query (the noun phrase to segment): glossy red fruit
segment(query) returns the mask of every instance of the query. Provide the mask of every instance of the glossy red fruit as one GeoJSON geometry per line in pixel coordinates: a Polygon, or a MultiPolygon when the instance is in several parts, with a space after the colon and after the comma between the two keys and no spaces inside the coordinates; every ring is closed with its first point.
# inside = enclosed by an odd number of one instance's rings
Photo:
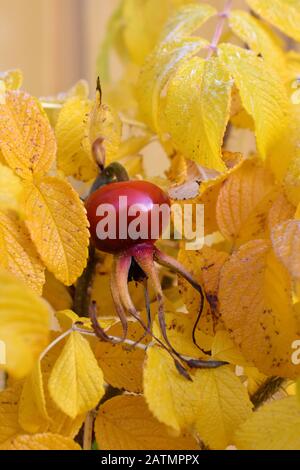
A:
{"type": "Polygon", "coordinates": [[[170,204],[169,197],[157,186],[149,182],[143,181],[128,181],[109,184],[100,188],[90,196],[86,202],[87,215],[90,223],[90,229],[91,237],[97,249],[110,253],[114,253],[122,251],[142,243],[153,243],[160,237],[165,226],[169,222],[170,204]]]}

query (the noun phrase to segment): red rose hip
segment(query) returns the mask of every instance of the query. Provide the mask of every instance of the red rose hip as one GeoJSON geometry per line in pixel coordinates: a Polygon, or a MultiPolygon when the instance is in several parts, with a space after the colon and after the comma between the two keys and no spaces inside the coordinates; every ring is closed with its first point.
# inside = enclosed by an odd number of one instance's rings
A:
{"type": "Polygon", "coordinates": [[[157,186],[149,182],[143,181],[126,181],[109,184],[100,188],[91,195],[86,202],[87,215],[90,223],[90,231],[92,240],[97,249],[110,253],[117,253],[142,243],[154,243],[159,238],[169,222],[170,210],[170,201],[168,196],[157,186]]]}

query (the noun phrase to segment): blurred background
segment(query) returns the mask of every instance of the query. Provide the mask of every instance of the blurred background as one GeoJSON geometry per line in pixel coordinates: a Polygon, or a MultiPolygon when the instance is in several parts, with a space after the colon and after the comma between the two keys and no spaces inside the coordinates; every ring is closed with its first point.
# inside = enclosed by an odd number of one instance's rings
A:
{"type": "Polygon", "coordinates": [[[24,84],[25,89],[36,96],[53,94],[68,88],[80,78],[85,78],[94,85],[96,72],[95,67],[98,48],[105,34],[105,28],[109,17],[119,2],[119,0],[0,0],[0,70],[4,71],[11,68],[19,68],[23,71],[25,79],[24,84]]]}
{"type": "MultiPolygon", "coordinates": [[[[4,71],[11,68],[19,68],[23,71],[25,79],[24,88],[32,94],[39,96],[51,95],[67,89],[82,77],[86,79],[94,87],[96,74],[96,59],[99,47],[105,35],[105,31],[108,19],[118,4],[120,0],[0,0],[0,70],[4,71]]],[[[219,8],[224,4],[224,0],[208,0],[219,8]]],[[[118,64],[113,62],[113,74],[119,74],[118,64]]],[[[235,7],[239,7],[245,4],[244,0],[235,0],[235,7]]],[[[206,33],[212,34],[213,30],[206,33]]]]}

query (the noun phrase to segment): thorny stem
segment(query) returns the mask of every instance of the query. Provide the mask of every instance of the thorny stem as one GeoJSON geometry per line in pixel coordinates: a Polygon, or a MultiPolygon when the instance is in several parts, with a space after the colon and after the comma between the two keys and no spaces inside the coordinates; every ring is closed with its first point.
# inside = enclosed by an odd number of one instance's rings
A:
{"type": "Polygon", "coordinates": [[[73,309],[77,315],[83,317],[87,317],[89,309],[91,298],[91,287],[97,261],[95,249],[91,244],[89,251],[89,256],[88,260],[87,265],[83,273],[77,282],[75,290],[74,301],[73,309]]]}
{"type": "Polygon", "coordinates": [[[217,47],[221,38],[223,31],[225,25],[231,9],[232,7],[233,0],[227,0],[224,7],[223,11],[219,14],[219,19],[213,38],[211,44],[207,47],[209,47],[209,51],[207,57],[208,61],[217,50],[217,47]]]}
{"type": "Polygon", "coordinates": [[[251,397],[251,400],[254,406],[255,411],[258,408],[274,395],[281,387],[285,381],[285,379],[280,377],[270,377],[265,381],[251,397]]]}

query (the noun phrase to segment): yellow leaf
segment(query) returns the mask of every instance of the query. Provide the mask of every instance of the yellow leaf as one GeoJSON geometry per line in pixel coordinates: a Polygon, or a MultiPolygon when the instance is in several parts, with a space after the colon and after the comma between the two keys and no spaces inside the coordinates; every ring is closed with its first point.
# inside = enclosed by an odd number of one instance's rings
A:
{"type": "Polygon", "coordinates": [[[73,418],[93,408],[97,405],[104,394],[104,386],[103,375],[91,350],[88,341],[81,336],[78,332],[72,332],[63,349],[52,370],[48,385],[51,397],[62,411],[69,416],[73,418]]]}
{"type": "Polygon", "coordinates": [[[77,194],[67,181],[54,177],[45,177],[33,183],[28,182],[25,186],[25,210],[26,222],[33,240],[41,257],[49,271],[53,273],[58,279],[66,285],[70,285],[75,282],[85,268],[88,254],[88,244],[89,240],[88,223],[83,205],[77,194]]]}
{"type": "Polygon", "coordinates": [[[82,414],[73,419],[68,416],[59,409],[51,397],[48,388],[49,378],[54,365],[62,351],[63,343],[60,343],[50,350],[43,359],[41,364],[45,397],[48,416],[50,421],[42,423],[38,432],[48,432],[62,435],[68,437],[74,438],[78,433],[82,425],[85,418],[85,414],[82,414]]]}
{"type": "Polygon", "coordinates": [[[21,388],[20,383],[15,383],[13,387],[8,388],[0,392],[0,445],[7,440],[13,437],[22,431],[20,426],[18,422],[18,404],[20,396],[21,388]]]}
{"type": "Polygon", "coordinates": [[[82,143],[83,147],[87,153],[91,153],[92,147],[95,141],[99,138],[103,138],[103,145],[105,149],[106,161],[107,165],[113,162],[117,156],[121,142],[122,132],[122,123],[118,114],[113,108],[105,104],[101,104],[101,99],[99,91],[97,91],[96,98],[87,120],[87,125],[84,139],[82,143]]]}
{"type": "Polygon", "coordinates": [[[213,58],[208,61],[195,57],[181,65],[169,82],[165,107],[166,124],[175,148],[185,156],[207,167],[220,171],[224,171],[226,167],[222,159],[221,148],[225,131],[229,118],[232,81],[227,71],[217,58],[213,58]]]}
{"type": "Polygon", "coordinates": [[[300,421],[300,405],[296,397],[288,397],[283,399],[274,401],[265,405],[252,415],[252,417],[244,423],[237,431],[235,437],[235,443],[238,448],[242,450],[300,450],[300,437],[299,433],[300,421]]]}
{"type": "Polygon", "coordinates": [[[299,319],[292,305],[291,281],[288,272],[275,256],[268,241],[256,240],[243,245],[224,266],[221,275],[219,291],[220,307],[222,318],[230,335],[241,351],[246,359],[252,362],[263,374],[293,378],[299,374],[299,368],[292,363],[292,343],[299,337],[300,331],[299,319]]]}
{"type": "Polygon", "coordinates": [[[47,344],[47,340],[49,324],[49,313],[46,304],[34,294],[32,290],[6,272],[0,271],[0,337],[6,346],[6,363],[3,368],[17,378],[23,377],[29,373],[33,366],[35,360],[47,344]]]}
{"type": "Polygon", "coordinates": [[[56,311],[69,309],[72,307],[73,301],[70,293],[67,288],[50,273],[47,270],[45,274],[46,280],[43,289],[43,296],[53,308],[56,311]]]}
{"type": "Polygon", "coordinates": [[[9,90],[15,90],[19,89],[22,85],[23,79],[23,75],[21,71],[17,69],[14,69],[3,72],[0,73],[0,80],[3,80],[5,84],[6,89],[9,90]]]}
{"type": "Polygon", "coordinates": [[[245,388],[228,366],[212,370],[197,370],[192,376],[192,382],[188,381],[179,374],[170,355],[165,351],[155,346],[148,349],[148,357],[145,370],[144,380],[145,398],[152,413],[162,422],[172,427],[178,432],[182,429],[195,429],[202,440],[211,447],[217,449],[224,449],[232,440],[235,428],[249,417],[251,410],[251,404],[245,388]]]}
{"type": "Polygon", "coordinates": [[[287,198],[284,193],[280,193],[274,202],[269,212],[268,217],[268,224],[270,232],[277,225],[289,219],[292,219],[295,213],[295,206],[289,202],[287,198]]]}
{"type": "MultiPolygon", "coordinates": [[[[204,334],[199,326],[195,332],[195,339],[198,346],[195,345],[193,341],[193,330],[195,323],[195,319],[192,315],[181,312],[172,311],[171,308],[175,309],[174,304],[170,303],[168,310],[165,314],[166,325],[167,333],[169,340],[172,345],[180,354],[195,358],[206,360],[210,357],[198,348],[199,345],[203,350],[211,351],[213,338],[205,330],[204,334]]],[[[156,336],[163,340],[157,319],[153,324],[154,332],[156,336]]]]}
{"type": "Polygon", "coordinates": [[[149,410],[143,397],[141,396],[124,395],[115,397],[105,402],[100,408],[95,423],[95,430],[96,438],[99,448],[106,450],[197,450],[199,447],[196,441],[192,437],[184,435],[177,437],[172,437],[167,427],[156,420],[149,410]]]}
{"type": "Polygon", "coordinates": [[[0,105],[0,149],[8,165],[20,176],[26,179],[31,179],[33,175],[43,175],[50,169],[54,161],[56,152],[56,144],[54,135],[47,117],[37,100],[24,92],[16,91],[8,91],[6,94],[6,100],[5,104],[0,105]]]}
{"type": "Polygon", "coordinates": [[[224,183],[219,193],[216,210],[217,210],[217,220],[219,228],[224,237],[238,245],[253,238],[263,237],[266,232],[266,222],[268,213],[275,196],[275,189],[273,175],[255,160],[248,160],[238,169],[230,175],[224,183]]]}
{"type": "Polygon", "coordinates": [[[216,9],[212,6],[208,4],[203,4],[196,3],[194,4],[190,2],[186,5],[184,5],[177,9],[167,22],[164,27],[160,38],[160,42],[168,42],[180,40],[190,35],[196,31],[208,20],[217,13],[216,9]]]}
{"type": "Polygon", "coordinates": [[[151,137],[152,135],[149,133],[144,135],[138,136],[133,136],[122,142],[119,149],[118,154],[118,160],[128,156],[134,156],[142,150],[150,143],[151,137]]]}
{"type": "Polygon", "coordinates": [[[244,367],[249,366],[249,362],[245,360],[245,359],[238,348],[231,339],[227,331],[221,330],[217,332],[214,338],[212,346],[212,357],[216,360],[228,362],[231,364],[238,365],[244,367]]]}
{"type": "MultiPolygon", "coordinates": [[[[152,51],[159,37],[165,22],[174,8],[188,2],[185,0],[125,0],[123,3],[122,15],[123,35],[126,47],[131,58],[137,65],[142,65],[146,56],[152,51]]],[[[189,0],[190,3],[194,0],[189,0]]]]}
{"type": "Polygon", "coordinates": [[[41,260],[31,239],[27,228],[23,221],[13,212],[0,212],[0,231],[3,245],[2,250],[2,258],[5,254],[4,260],[0,261],[1,266],[8,270],[39,294],[41,294],[45,280],[44,272],[45,268],[41,260]]]}
{"type": "Polygon", "coordinates": [[[258,150],[262,158],[267,160],[278,179],[282,179],[288,167],[290,158],[292,153],[289,142],[290,124],[287,116],[289,111],[290,106],[284,85],[279,76],[275,72],[262,58],[257,57],[255,53],[240,48],[229,44],[222,44],[219,49],[220,58],[227,66],[234,79],[236,85],[239,90],[243,104],[246,110],[254,119],[258,150]],[[281,158],[284,153],[285,158],[281,158]]]}
{"type": "Polygon", "coordinates": [[[11,209],[18,210],[21,197],[22,189],[21,183],[18,177],[13,173],[11,169],[1,164],[0,165],[0,206],[1,210],[6,209],[11,209]]]}
{"type": "Polygon", "coordinates": [[[233,371],[227,366],[212,370],[205,370],[201,371],[201,378],[197,392],[200,396],[200,407],[196,423],[196,429],[203,440],[211,447],[215,449],[222,449],[226,448],[228,444],[232,443],[234,432],[238,426],[251,416],[252,405],[245,388],[233,371]]]}
{"type": "Polygon", "coordinates": [[[91,322],[91,320],[87,317],[79,317],[76,313],[69,309],[67,310],[59,311],[55,313],[55,315],[63,331],[65,331],[69,329],[76,323],[80,323],[83,328],[88,329],[92,329],[91,322]]]}
{"type": "Polygon", "coordinates": [[[290,202],[296,206],[300,203],[300,149],[296,149],[296,154],[290,163],[289,167],[286,173],[284,181],[284,188],[287,196],[290,202]]]}
{"type": "Polygon", "coordinates": [[[35,433],[39,431],[40,426],[49,420],[49,418],[46,407],[46,403],[42,375],[40,361],[38,361],[35,365],[30,375],[26,378],[21,395],[19,405],[19,422],[22,428],[30,433],[35,433]]]}
{"type": "MultiPolygon", "coordinates": [[[[143,388],[143,366],[145,358],[145,352],[138,348],[132,348],[123,344],[113,346],[108,343],[97,341],[94,350],[95,356],[104,374],[105,381],[114,387],[137,393],[141,393],[143,388]]],[[[138,323],[134,322],[129,322],[128,329],[128,338],[134,341],[138,341],[143,335],[144,331],[138,323]]],[[[106,333],[113,336],[122,337],[122,328],[119,322],[107,330],[106,333]]]]}
{"type": "Polygon", "coordinates": [[[233,86],[232,91],[231,102],[230,121],[234,127],[244,129],[248,129],[254,132],[255,128],[253,119],[247,112],[244,108],[241,100],[239,92],[236,86],[233,86]]]}
{"type": "Polygon", "coordinates": [[[230,26],[234,33],[244,42],[257,54],[261,54],[265,61],[270,65],[275,68],[279,75],[285,78],[286,74],[286,60],[283,51],[274,38],[271,29],[267,29],[266,25],[259,20],[255,18],[245,11],[237,10],[231,12],[229,19],[230,26]]]}
{"type": "Polygon", "coordinates": [[[243,368],[244,374],[247,378],[247,388],[248,392],[253,399],[254,394],[259,390],[262,385],[263,387],[265,383],[268,378],[266,375],[261,373],[256,367],[252,366],[244,366],[243,368]]]}
{"type": "Polygon", "coordinates": [[[282,32],[300,42],[300,30],[299,26],[300,22],[300,0],[272,0],[271,2],[268,0],[247,0],[248,5],[260,16],[271,23],[282,31],[282,32]]]}
{"type": "Polygon", "coordinates": [[[87,122],[87,115],[91,109],[91,102],[84,99],[78,96],[76,96],[66,101],[60,112],[55,129],[58,147],[57,160],[58,168],[67,176],[72,176],[82,181],[89,181],[97,176],[97,166],[90,152],[86,152],[82,145],[85,137],[87,122]]]}
{"type": "Polygon", "coordinates": [[[290,50],[286,55],[287,66],[287,70],[288,78],[292,84],[293,86],[294,81],[297,80],[298,75],[300,70],[300,53],[293,50],[290,50]]]}
{"type": "Polygon", "coordinates": [[[283,263],[291,275],[296,280],[300,281],[300,220],[288,220],[279,224],[273,228],[271,235],[273,246],[275,252],[278,257],[283,263]]]}
{"type": "Polygon", "coordinates": [[[150,128],[157,132],[159,131],[161,126],[159,122],[159,104],[160,96],[169,79],[176,68],[182,61],[191,57],[204,47],[208,43],[204,39],[190,38],[176,42],[172,42],[157,48],[150,54],[141,70],[137,87],[137,98],[139,102],[141,115],[150,128]]]}
{"type": "Polygon", "coordinates": [[[0,447],[1,450],[35,450],[39,451],[44,450],[81,450],[81,447],[76,442],[69,438],[57,434],[45,433],[46,434],[24,435],[20,435],[8,441],[2,445],[0,447]]]}

